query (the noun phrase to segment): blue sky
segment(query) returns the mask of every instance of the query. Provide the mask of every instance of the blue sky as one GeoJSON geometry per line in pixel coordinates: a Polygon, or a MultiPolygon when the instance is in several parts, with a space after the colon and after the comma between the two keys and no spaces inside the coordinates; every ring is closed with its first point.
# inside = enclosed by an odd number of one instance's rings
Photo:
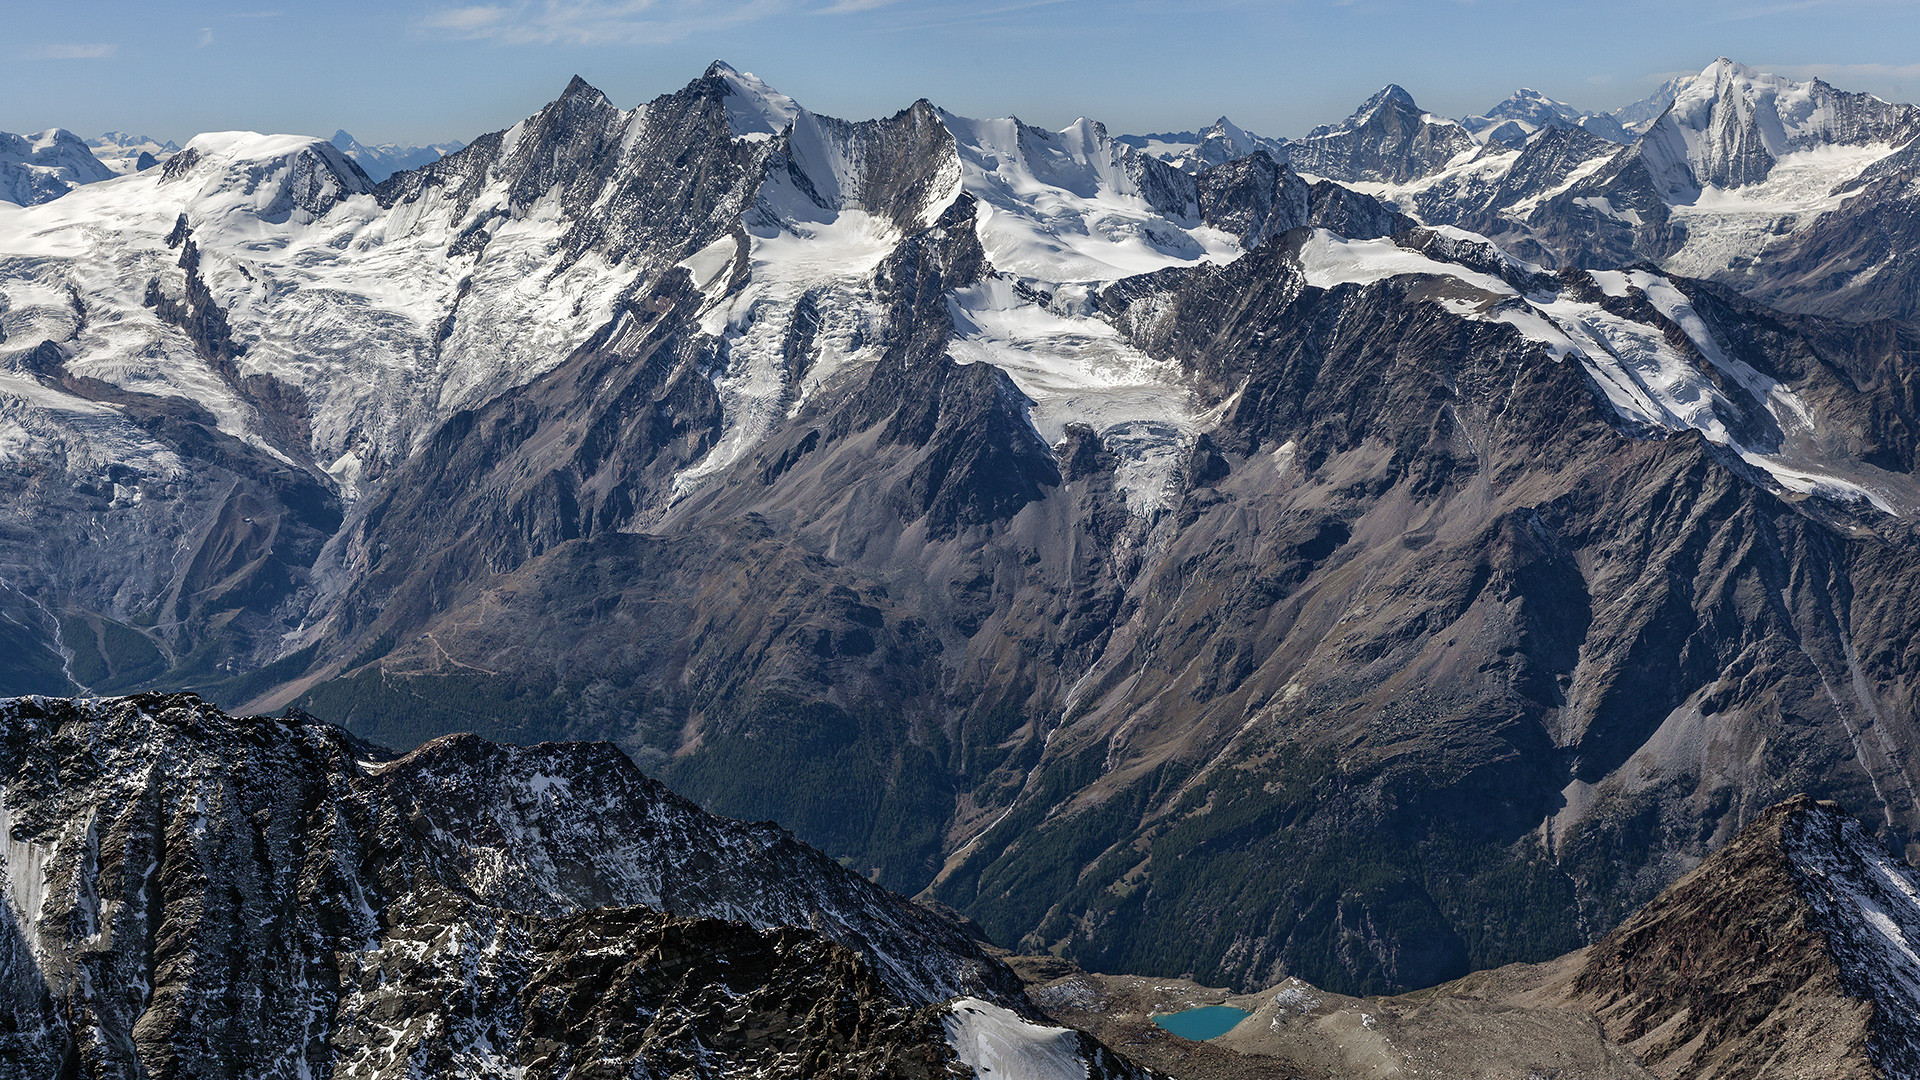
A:
{"type": "Polygon", "coordinates": [[[45,0],[12,4],[0,47],[0,130],[23,132],[59,125],[90,135],[112,128],[183,140],[197,131],[243,128],[328,135],[341,126],[367,142],[460,140],[509,125],[554,97],[576,72],[626,107],[681,87],[717,56],[756,73],[814,110],[855,119],[890,113],[923,96],[962,115],[1009,115],[1057,128],[1086,113],[1118,132],[1193,128],[1224,113],[1252,131],[1287,137],[1341,117],[1386,81],[1404,84],[1428,110],[1454,116],[1481,111],[1523,84],[1584,108],[1610,109],[1641,97],[1671,73],[1700,69],[1720,54],[1799,78],[1820,73],[1837,85],[1904,101],[1920,100],[1920,4],[1907,0],[1628,0],[1569,4],[1547,0],[681,0],[354,0],[281,6],[276,0],[129,2],[45,0]]]}

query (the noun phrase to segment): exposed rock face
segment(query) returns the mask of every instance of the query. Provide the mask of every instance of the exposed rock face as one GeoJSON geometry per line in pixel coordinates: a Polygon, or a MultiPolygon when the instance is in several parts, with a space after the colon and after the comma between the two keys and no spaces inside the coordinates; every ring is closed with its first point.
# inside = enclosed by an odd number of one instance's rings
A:
{"type": "Polygon", "coordinates": [[[1324,228],[1352,239],[1373,239],[1392,235],[1413,225],[1411,220],[1387,210],[1375,201],[1329,181],[1309,184],[1287,165],[1278,164],[1263,150],[1207,170],[1197,178],[1196,199],[1205,222],[1239,236],[1246,249],[1252,249],[1295,228],[1306,226],[1324,228]]]}
{"type": "MultiPolygon", "coordinates": [[[[623,1062],[621,1075],[837,1075],[923,1077],[965,1075],[942,1027],[949,998],[995,1001],[1028,1018],[1012,975],[938,918],[844,870],[776,828],[713,819],[644,778],[612,747],[576,744],[507,749],[469,737],[446,738],[399,759],[311,719],[232,719],[190,697],[147,696],[79,702],[22,698],[0,705],[0,877],[0,1057],[8,1076],[283,1076],[598,1075],[608,1062],[623,1062]]],[[[1096,1075],[1137,1075],[1121,1062],[1088,1043],[1096,1075]]]]}
{"type": "MultiPolygon", "coordinates": [[[[1527,913],[1572,904],[1590,925],[1608,925],[1664,883],[1656,846],[1731,829],[1741,812],[1707,793],[1746,769],[1763,730],[1775,754],[1794,744],[1812,756],[1776,776],[1835,776],[1855,754],[1852,717],[1878,695],[1833,707],[1850,662],[1825,613],[1864,597],[1745,606],[1739,594],[1779,596],[1810,556],[1846,575],[1908,548],[1893,537],[1847,552],[1830,529],[1742,486],[1700,441],[1624,439],[1574,368],[1525,361],[1497,336],[1424,315],[1411,284],[1315,288],[1288,274],[1282,251],[1266,249],[1227,269],[1193,272],[1173,294],[1112,294],[1154,316],[1135,331],[1149,346],[1236,390],[1218,446],[1227,469],[1189,494],[1167,555],[1128,590],[1136,612],[1085,677],[1028,791],[1074,790],[1067,776],[1100,776],[1082,795],[1023,799],[983,851],[951,862],[937,890],[996,934],[1059,946],[1095,969],[1217,972],[1203,978],[1245,988],[1309,969],[1341,988],[1426,984],[1543,935],[1527,913]],[[1086,869],[1049,878],[1065,891],[1017,906],[1010,883],[1047,874],[1065,849],[1086,869]],[[1464,879],[1462,851],[1507,851],[1464,879]],[[1675,547],[1655,518],[1693,521],[1675,547]],[[1261,872],[1326,858],[1326,873],[1261,872]],[[1424,927],[1390,941],[1373,935],[1386,924],[1424,927]],[[1672,737],[1697,748],[1675,756],[1653,749],[1672,737]],[[1198,926],[1211,936],[1205,949],[1183,948],[1198,926]],[[1562,813],[1591,823],[1561,833],[1562,813]],[[1468,926],[1444,912],[1482,911],[1468,926]],[[1142,704],[1175,700],[1181,716],[1142,704]],[[1774,673],[1729,682],[1730,670],[1774,673]],[[1672,582],[1722,582],[1701,592],[1672,582]],[[1801,721],[1825,715],[1819,737],[1801,721]]],[[[1865,743],[1868,765],[1848,786],[1873,806],[1877,785],[1906,807],[1898,762],[1865,743]]],[[[1748,772],[1742,791],[1778,785],[1748,772]]],[[[1730,301],[1699,291],[1702,312],[1730,301]]]]}
{"type": "MultiPolygon", "coordinates": [[[[1656,1074],[1666,1077],[1751,1075],[1836,1076],[1909,1075],[1911,1063],[1887,1059],[1887,1048],[1904,1049],[1898,1041],[1869,1054],[1870,1018],[1900,1011],[1910,1001],[1871,993],[1858,964],[1854,980],[1847,979],[1841,959],[1861,936],[1881,933],[1857,906],[1835,910],[1835,894],[1857,887],[1898,889],[1907,876],[1896,871],[1877,883],[1870,863],[1890,864],[1873,846],[1837,807],[1803,800],[1771,809],[1716,855],[1588,950],[1569,990],[1601,1018],[1610,1037],[1633,1048],[1656,1074]]],[[[1911,900],[1895,911],[1894,935],[1920,932],[1911,900]]],[[[1891,1026],[1911,1027],[1911,1012],[1891,1026]]]]}
{"type": "Polygon", "coordinates": [[[1466,168],[1437,177],[1410,196],[1411,210],[1425,224],[1456,225],[1500,239],[1522,256],[1536,257],[1539,252],[1522,237],[1508,237],[1516,231],[1505,215],[1512,208],[1572,182],[1583,167],[1591,168],[1594,161],[1619,155],[1620,147],[1574,126],[1550,125],[1514,146],[1510,162],[1505,151],[1491,146],[1483,156],[1500,167],[1486,169],[1466,168]]]}
{"type": "Polygon", "coordinates": [[[1658,1076],[1680,1078],[1765,1074],[1791,1077],[1912,1075],[1919,1066],[1914,942],[1920,939],[1920,885],[1910,867],[1889,857],[1838,805],[1799,798],[1768,810],[1720,852],[1585,952],[1566,985],[1536,993],[1564,992],[1571,1007],[1590,1009],[1603,1021],[1609,1038],[1631,1047],[1658,1076]]]}

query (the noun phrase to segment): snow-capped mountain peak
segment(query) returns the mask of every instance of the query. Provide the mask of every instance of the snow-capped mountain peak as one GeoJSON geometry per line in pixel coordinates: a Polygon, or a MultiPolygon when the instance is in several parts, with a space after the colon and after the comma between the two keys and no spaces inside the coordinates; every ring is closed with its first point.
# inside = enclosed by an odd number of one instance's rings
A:
{"type": "Polygon", "coordinates": [[[1402,183],[1438,172],[1478,151],[1481,145],[1459,122],[1423,111],[1405,89],[1392,83],[1373,95],[1340,125],[1315,127],[1305,138],[1287,144],[1287,160],[1302,173],[1343,183],[1370,182],[1402,183]]]}
{"type": "Polygon", "coordinates": [[[198,135],[162,169],[162,184],[191,186],[186,201],[196,208],[195,228],[202,228],[212,220],[226,220],[237,214],[276,224],[294,219],[309,223],[351,196],[370,193],[375,185],[353,161],[329,141],[301,135],[266,135],[250,132],[220,132],[198,135]]]}
{"type": "Polygon", "coordinates": [[[1217,136],[1231,140],[1240,145],[1251,145],[1256,139],[1225,116],[1221,115],[1215,122],[1204,134],[1208,136],[1217,136]]]}
{"type": "Polygon", "coordinates": [[[116,174],[95,157],[86,143],[66,129],[52,128],[25,136],[0,132],[0,200],[25,206],[38,204],[59,197],[74,187],[112,178],[116,174]]]}
{"type": "Polygon", "coordinates": [[[1387,84],[1367,101],[1355,115],[1369,113],[1390,101],[1412,106],[1416,104],[1413,95],[1403,87],[1397,84],[1387,84]]]}
{"type": "Polygon", "coordinates": [[[1245,157],[1261,149],[1277,162],[1286,160],[1285,141],[1261,136],[1243,129],[1223,115],[1204,131],[1170,133],[1140,136],[1119,136],[1118,141],[1146,155],[1166,162],[1186,173],[1195,174],[1207,168],[1245,157]]]}
{"type": "Polygon", "coordinates": [[[803,111],[794,99],[778,91],[750,72],[742,72],[721,60],[716,60],[706,69],[705,78],[722,80],[726,87],[726,104],[729,120],[735,137],[754,139],[777,135],[803,111]]]}
{"type": "Polygon", "coordinates": [[[1483,114],[1464,118],[1461,122],[1470,132],[1485,142],[1517,147],[1525,143],[1530,136],[1547,127],[1580,127],[1615,142],[1628,142],[1630,137],[1612,116],[1585,112],[1530,88],[1523,88],[1483,114]]]}
{"type": "Polygon", "coordinates": [[[1803,83],[1757,70],[1722,57],[1679,88],[1672,106],[1649,128],[1642,141],[1642,153],[1668,197],[1687,202],[1689,191],[1704,188],[1735,189],[1764,181],[1781,157],[1823,147],[1885,145],[1889,151],[1920,132],[1920,108],[1892,104],[1868,94],[1839,91],[1819,79],[1803,83]]]}

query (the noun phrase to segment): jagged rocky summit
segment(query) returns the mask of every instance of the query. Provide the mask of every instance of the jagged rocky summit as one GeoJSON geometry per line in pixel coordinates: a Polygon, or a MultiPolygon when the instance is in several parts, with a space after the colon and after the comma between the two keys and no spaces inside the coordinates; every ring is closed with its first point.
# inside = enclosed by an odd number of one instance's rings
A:
{"type": "Polygon", "coordinates": [[[1070,1064],[1087,1076],[1143,1076],[1088,1038],[1039,1023],[1010,972],[941,919],[849,872],[772,825],[718,820],[666,791],[611,746],[561,743],[514,749],[454,735],[398,757],[306,716],[231,718],[193,697],[152,694],[118,699],[0,701],[0,1077],[292,1077],[658,1076],[972,1076],[974,1065],[1070,1064]]]}

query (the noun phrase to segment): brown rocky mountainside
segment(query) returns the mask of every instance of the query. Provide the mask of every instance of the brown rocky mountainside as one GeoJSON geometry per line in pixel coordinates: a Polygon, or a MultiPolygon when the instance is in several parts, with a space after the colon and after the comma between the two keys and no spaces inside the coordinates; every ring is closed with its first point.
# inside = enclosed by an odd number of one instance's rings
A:
{"type": "MultiPolygon", "coordinates": [[[[91,695],[175,687],[251,712],[298,709],[401,749],[464,731],[511,743],[603,739],[713,813],[779,823],[861,876],[959,908],[1003,945],[1053,951],[1091,969],[1176,974],[1250,993],[1291,975],[1346,994],[1402,992],[1591,945],[1777,800],[1796,791],[1853,805],[1895,850],[1920,833],[1911,758],[1920,745],[1920,330],[1782,314],[1732,290],[1635,265],[1551,271],[1263,155],[1189,174],[1131,152],[1091,122],[1060,132],[956,116],[925,102],[857,124],[816,114],[723,64],[676,92],[626,110],[580,81],[532,118],[372,190],[329,144],[210,143],[145,174],[77,190],[0,238],[10,288],[0,372],[38,401],[20,460],[0,463],[0,693],[91,695]],[[356,292],[373,281],[419,281],[419,300],[356,292]],[[247,192],[239,208],[197,193],[247,192]]],[[[1462,136],[1391,91],[1320,143],[1313,174],[1404,176],[1457,157],[1462,136]]],[[[1580,147],[1537,147],[1539,180],[1570,175],[1580,147]]],[[[1622,186],[1564,195],[1638,214],[1622,186]]]]}
{"type": "Polygon", "coordinates": [[[1137,1060],[1186,1080],[1238,1077],[1406,1077],[1438,1075],[1485,1080],[1554,1077],[1680,1080],[1920,1077],[1919,975],[1920,907],[1913,869],[1889,858],[1839,806],[1801,797],[1771,807],[1721,850],[1594,945],[1545,964],[1505,966],[1411,995],[1359,999],[1332,994],[1291,979],[1258,994],[1238,995],[1185,981],[1089,974],[1051,957],[1013,959],[1032,984],[1028,995],[1060,1021],[1082,1026],[1137,1060]],[[1217,1003],[1236,1005],[1252,1014],[1224,1035],[1203,1044],[1177,1038],[1151,1024],[1150,1016],[1217,1003]]]}

